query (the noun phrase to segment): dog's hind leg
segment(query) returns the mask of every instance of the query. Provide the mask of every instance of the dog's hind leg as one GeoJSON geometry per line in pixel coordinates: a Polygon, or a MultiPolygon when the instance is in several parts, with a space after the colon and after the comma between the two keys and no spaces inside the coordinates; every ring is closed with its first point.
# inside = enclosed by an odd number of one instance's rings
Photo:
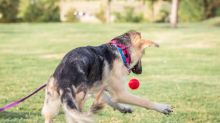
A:
{"type": "Polygon", "coordinates": [[[76,100],[75,96],[76,96],[74,92],[72,92],[70,88],[69,88],[64,91],[63,92],[61,97],[61,101],[63,106],[64,112],[65,110],[66,119],[68,123],[76,123],[74,122],[81,123],[91,123],[92,121],[89,117],[88,115],[84,114],[79,111],[79,105],[76,100]]]}
{"type": "Polygon", "coordinates": [[[117,110],[121,112],[122,113],[131,113],[133,112],[132,108],[128,105],[119,103],[113,102],[110,95],[106,92],[108,91],[103,90],[106,88],[104,88],[100,90],[95,97],[95,99],[92,106],[91,105],[90,112],[92,113],[96,113],[104,107],[104,103],[106,103],[110,106],[115,110],[117,110]]]}
{"type": "Polygon", "coordinates": [[[106,86],[102,86],[104,87],[101,87],[100,91],[96,94],[94,101],[91,107],[90,106],[90,110],[89,113],[94,114],[92,113],[96,113],[104,107],[104,103],[102,98],[103,96],[103,94],[105,90],[106,86]]]}
{"type": "Polygon", "coordinates": [[[42,115],[43,115],[45,119],[45,123],[52,123],[53,118],[59,113],[60,106],[61,104],[60,97],[57,91],[57,88],[55,79],[52,77],[51,77],[48,82],[47,85],[45,93],[45,97],[44,104],[42,111],[42,115]]]}

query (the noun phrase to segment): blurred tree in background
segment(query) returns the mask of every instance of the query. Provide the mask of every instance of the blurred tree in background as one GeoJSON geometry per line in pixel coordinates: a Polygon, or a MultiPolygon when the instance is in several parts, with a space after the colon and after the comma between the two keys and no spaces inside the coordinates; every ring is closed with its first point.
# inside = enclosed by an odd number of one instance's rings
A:
{"type": "MultiPolygon", "coordinates": [[[[97,1],[93,3],[97,5],[97,2],[103,3],[103,6],[99,8],[100,10],[96,13],[91,13],[103,22],[110,22],[115,17],[116,22],[169,22],[169,18],[171,14],[172,0],[119,0],[121,1],[113,0],[82,0],[89,2],[89,6],[93,7],[92,1],[97,1]],[[117,5],[119,3],[124,3],[117,8],[112,4],[117,5]],[[135,8],[135,3],[139,2],[139,6],[135,8]],[[119,8],[119,10],[116,15],[114,11],[119,8]]],[[[61,14],[60,6],[60,2],[70,2],[70,4],[74,4],[74,2],[80,2],[77,0],[0,0],[0,22],[14,22],[18,21],[29,22],[55,22],[60,21],[60,12],[61,14]]],[[[200,21],[218,16],[220,16],[220,0],[179,0],[178,19],[181,22],[195,22],[200,21]]],[[[74,14],[70,11],[68,14],[71,19],[74,14]]],[[[79,11],[76,8],[75,11],[79,11]]]]}
{"type": "Polygon", "coordinates": [[[19,4],[19,0],[0,0],[0,17],[1,15],[0,20],[0,22],[15,22],[17,19],[18,10],[19,4]]]}
{"type": "Polygon", "coordinates": [[[77,16],[72,15],[77,12],[76,9],[72,8],[73,9],[69,9],[65,16],[66,16],[66,21],[64,22],[79,22],[79,18],[78,20],[77,16]]]}
{"type": "Polygon", "coordinates": [[[185,22],[191,22],[200,21],[204,19],[205,12],[204,11],[204,1],[202,0],[181,0],[179,14],[180,21],[185,22]]]}
{"type": "Polygon", "coordinates": [[[59,0],[29,0],[29,4],[28,5],[24,11],[23,16],[24,21],[31,22],[56,22],[60,21],[59,8],[59,0]]]}
{"type": "Polygon", "coordinates": [[[122,13],[115,13],[116,18],[116,22],[135,22],[133,23],[143,22],[144,21],[144,17],[143,14],[134,13],[134,8],[127,6],[126,5],[124,10],[126,10],[122,13]]]}
{"type": "Polygon", "coordinates": [[[181,0],[180,4],[180,8],[179,13],[180,21],[185,22],[192,22],[199,21],[213,17],[218,16],[220,15],[215,14],[220,6],[220,0],[181,0]]]}
{"type": "Polygon", "coordinates": [[[208,18],[215,17],[217,15],[217,11],[220,10],[220,0],[203,0],[203,3],[205,15],[206,20],[208,18]]]}

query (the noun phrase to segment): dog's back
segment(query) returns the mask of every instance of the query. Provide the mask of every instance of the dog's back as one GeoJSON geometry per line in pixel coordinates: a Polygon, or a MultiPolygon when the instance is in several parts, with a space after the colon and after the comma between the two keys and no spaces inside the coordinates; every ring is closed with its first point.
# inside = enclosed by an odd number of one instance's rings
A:
{"type": "Polygon", "coordinates": [[[93,82],[100,81],[102,78],[103,68],[104,68],[106,64],[104,63],[107,62],[111,67],[112,62],[115,58],[115,56],[111,48],[106,44],[103,45],[94,47],[92,46],[82,47],[71,50],[70,52],[66,54],[61,62],[56,69],[53,75],[55,79],[57,79],[60,88],[62,89],[67,88],[71,86],[73,86],[77,87],[83,83],[90,87],[95,83],[93,82]]]}

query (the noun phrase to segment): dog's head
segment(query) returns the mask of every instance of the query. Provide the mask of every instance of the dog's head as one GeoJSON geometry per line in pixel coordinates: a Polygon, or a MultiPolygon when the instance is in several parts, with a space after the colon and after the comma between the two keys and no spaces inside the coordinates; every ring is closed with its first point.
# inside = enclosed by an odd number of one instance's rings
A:
{"type": "Polygon", "coordinates": [[[142,70],[141,59],[144,53],[144,50],[148,47],[153,46],[158,47],[160,46],[156,43],[150,40],[142,38],[141,33],[140,33],[136,31],[132,30],[133,31],[130,31],[124,34],[124,37],[128,36],[129,40],[129,44],[131,45],[130,49],[131,61],[131,68],[133,69],[131,69],[133,73],[140,74],[142,73],[142,70]]]}

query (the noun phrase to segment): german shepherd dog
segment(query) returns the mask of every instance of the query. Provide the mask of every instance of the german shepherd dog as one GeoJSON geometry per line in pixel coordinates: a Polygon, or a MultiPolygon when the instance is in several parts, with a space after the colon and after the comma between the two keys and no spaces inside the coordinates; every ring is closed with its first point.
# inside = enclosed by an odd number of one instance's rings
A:
{"type": "Polygon", "coordinates": [[[125,86],[126,80],[126,76],[132,71],[133,73],[142,74],[141,59],[144,53],[144,49],[148,47],[153,46],[159,47],[159,45],[152,41],[148,40],[142,38],[140,33],[136,31],[132,30],[111,40],[110,43],[103,44],[99,46],[92,46],[80,47],[72,50],[66,54],[60,63],[57,67],[55,71],[48,80],[46,89],[44,105],[42,111],[46,123],[51,123],[55,115],[57,115],[61,106],[63,107],[65,114],[67,123],[83,123],[92,122],[90,115],[96,112],[103,107],[103,104],[106,103],[115,109],[123,113],[131,113],[132,109],[128,106],[123,104],[134,105],[148,109],[154,110],[164,114],[169,114],[173,111],[170,105],[153,102],[134,95],[128,92],[125,86]],[[87,98],[88,94],[92,94],[94,98],[94,102],[90,109],[90,111],[86,113],[82,113],[83,104],[87,98]]]}

